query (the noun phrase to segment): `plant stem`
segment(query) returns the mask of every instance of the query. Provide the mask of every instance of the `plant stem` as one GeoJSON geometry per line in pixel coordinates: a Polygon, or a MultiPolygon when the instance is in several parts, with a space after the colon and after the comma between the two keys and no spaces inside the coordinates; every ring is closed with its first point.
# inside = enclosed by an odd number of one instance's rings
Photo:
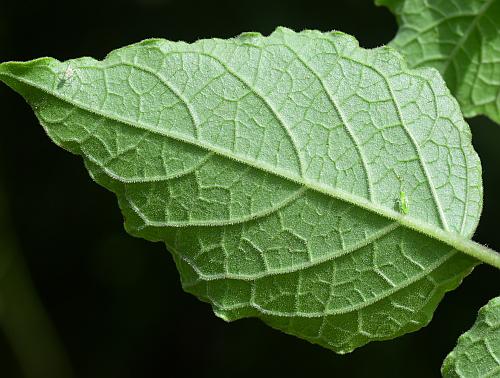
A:
{"type": "Polygon", "coordinates": [[[30,378],[66,378],[74,376],[65,352],[47,315],[33,285],[23,258],[16,246],[6,221],[6,207],[0,195],[0,325],[18,360],[25,377],[30,378]]]}

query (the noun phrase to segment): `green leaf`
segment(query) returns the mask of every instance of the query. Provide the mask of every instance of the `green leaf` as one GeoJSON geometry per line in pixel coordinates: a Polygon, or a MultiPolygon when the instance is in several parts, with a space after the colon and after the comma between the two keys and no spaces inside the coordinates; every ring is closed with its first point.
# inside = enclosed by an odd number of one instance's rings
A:
{"type": "Polygon", "coordinates": [[[483,114],[500,124],[500,0],[458,0],[454,1],[442,0],[438,1],[418,0],[377,0],[376,5],[385,5],[396,14],[400,30],[390,44],[405,55],[411,67],[432,66],[440,71],[451,91],[457,98],[466,117],[471,117],[483,114]]]}
{"type": "Polygon", "coordinates": [[[472,328],[459,337],[457,345],[444,361],[441,371],[444,377],[496,377],[500,376],[500,297],[495,297],[479,310],[478,316],[472,328]]]}
{"type": "Polygon", "coordinates": [[[254,316],[276,328],[343,353],[373,340],[392,338],[426,325],[443,294],[456,287],[477,262],[467,254],[500,267],[500,255],[469,240],[477,225],[482,205],[481,164],[471,144],[470,130],[438,72],[432,69],[408,70],[401,56],[392,48],[361,49],[354,38],[341,33],[301,32],[280,28],[267,38],[251,32],[229,40],[204,40],[191,44],[151,39],[113,52],[102,62],[86,57],[63,63],[49,57],[25,63],[0,64],[0,79],[25,96],[53,142],[83,157],[93,179],[116,194],[125,217],[125,228],[133,235],[164,243],[173,255],[185,290],[212,304],[215,313],[227,321],[254,316]],[[406,214],[400,211],[401,192],[405,193],[406,214]]]}

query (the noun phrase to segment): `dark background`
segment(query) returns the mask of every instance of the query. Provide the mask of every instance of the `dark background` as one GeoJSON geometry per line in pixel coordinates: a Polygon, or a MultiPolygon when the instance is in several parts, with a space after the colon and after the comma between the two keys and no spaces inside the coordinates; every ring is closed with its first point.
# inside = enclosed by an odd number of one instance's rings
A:
{"type": "MultiPolygon", "coordinates": [[[[114,196],[91,181],[80,159],[58,148],[48,140],[25,101],[5,86],[0,84],[0,164],[3,168],[1,180],[7,197],[9,222],[20,251],[24,256],[36,289],[68,356],[76,377],[124,377],[212,376],[227,377],[274,376],[417,377],[437,377],[442,360],[454,346],[458,336],[472,325],[478,309],[500,291],[498,271],[488,266],[479,266],[456,291],[446,295],[429,326],[419,331],[391,341],[375,342],[343,356],[271,329],[253,318],[227,324],[214,316],[209,306],[182,291],[174,264],[163,245],[132,238],[122,228],[123,221],[114,196]]],[[[387,43],[396,31],[395,19],[386,9],[374,7],[371,0],[317,1],[189,1],[143,0],[111,2],[105,0],[58,3],[51,1],[28,2],[0,0],[0,60],[26,60],[43,56],[52,56],[62,60],[86,55],[101,59],[113,49],[151,37],[191,41],[202,38],[234,36],[246,30],[269,34],[278,24],[295,29],[341,30],[357,37],[362,47],[374,47],[387,43]]],[[[496,192],[500,186],[499,151],[500,127],[483,117],[470,120],[475,146],[484,164],[485,208],[475,239],[500,250],[500,205],[496,192]]],[[[0,377],[23,377],[22,364],[12,352],[11,341],[0,332],[0,377]]],[[[34,337],[29,341],[35,345],[41,341],[34,337]]]]}

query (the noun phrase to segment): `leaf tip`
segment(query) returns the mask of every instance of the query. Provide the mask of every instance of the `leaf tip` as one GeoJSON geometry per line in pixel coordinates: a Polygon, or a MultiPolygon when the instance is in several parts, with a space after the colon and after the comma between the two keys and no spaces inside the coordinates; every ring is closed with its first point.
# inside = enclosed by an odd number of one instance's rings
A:
{"type": "Polygon", "coordinates": [[[60,63],[58,60],[48,57],[44,57],[25,62],[19,61],[9,61],[0,64],[0,80],[17,92],[23,95],[23,94],[20,90],[20,86],[21,78],[29,76],[39,69],[48,67],[48,69],[60,63]]]}

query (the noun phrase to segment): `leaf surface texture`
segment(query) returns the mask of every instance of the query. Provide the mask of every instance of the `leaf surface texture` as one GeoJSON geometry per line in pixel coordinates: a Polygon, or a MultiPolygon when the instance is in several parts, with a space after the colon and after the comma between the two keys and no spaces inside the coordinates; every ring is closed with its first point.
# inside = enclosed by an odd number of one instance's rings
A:
{"type": "Polygon", "coordinates": [[[496,377],[500,376],[500,297],[496,297],[491,300],[484,306],[479,311],[476,321],[470,330],[461,335],[455,348],[447,357],[444,362],[442,368],[442,373],[445,378],[449,378],[460,377],[464,378],[475,377],[496,377]]]}
{"type": "Polygon", "coordinates": [[[440,71],[451,91],[457,98],[466,117],[471,117],[483,114],[500,124],[500,0],[439,0],[435,1],[421,0],[377,0],[376,4],[385,5],[395,13],[399,26],[398,34],[390,44],[405,55],[411,67],[432,66],[440,71]]]}
{"type": "Polygon", "coordinates": [[[361,49],[354,38],[341,33],[300,32],[279,28],[268,38],[251,32],[230,40],[204,40],[191,44],[151,39],[113,52],[101,62],[87,57],[62,63],[49,57],[25,63],[0,64],[0,78],[27,99],[53,142],[82,157],[93,179],[117,195],[127,230],[133,235],[165,243],[176,261],[184,289],[212,305],[215,313],[226,321],[255,316],[276,328],[342,353],[374,340],[392,338],[426,325],[444,292],[456,287],[477,261],[455,250],[432,233],[470,238],[478,222],[482,204],[481,164],[471,145],[470,130],[437,70],[429,69],[408,70],[401,56],[393,48],[361,49]],[[398,201],[404,191],[407,214],[400,213],[398,201]]]}

